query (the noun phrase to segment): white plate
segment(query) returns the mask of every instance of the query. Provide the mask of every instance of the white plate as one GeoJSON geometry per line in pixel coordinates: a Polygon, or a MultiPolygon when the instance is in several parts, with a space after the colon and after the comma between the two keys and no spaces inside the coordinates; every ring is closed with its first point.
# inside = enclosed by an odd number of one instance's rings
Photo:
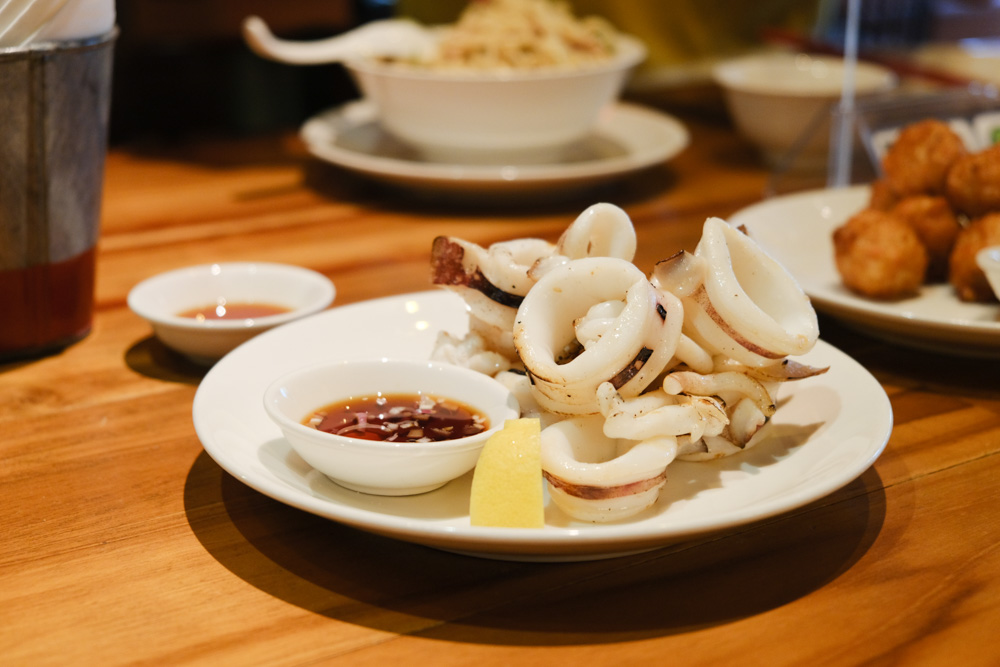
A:
{"type": "Polygon", "coordinates": [[[745,226],[756,242],[789,270],[812,300],[816,308],[882,339],[915,348],[964,356],[1000,358],[1000,306],[993,304],[976,304],[959,301],[949,284],[926,285],[915,297],[888,302],[867,299],[854,294],[843,286],[835,265],[832,238],[833,230],[866,205],[870,194],[867,185],[846,188],[808,191],[774,198],[741,210],[729,218],[729,223],[745,226]]]}
{"type": "Polygon", "coordinates": [[[468,328],[464,302],[444,290],[393,297],[339,307],[260,335],[227,355],[208,373],[196,393],[193,412],[195,428],[207,452],[218,464],[250,487],[289,505],[374,533],[442,549],[488,557],[522,560],[578,560],[608,557],[645,550],[782,513],[822,497],[849,483],[867,469],[881,453],[892,429],[892,414],[888,398],[876,380],[851,358],[822,342],[804,359],[813,364],[831,366],[827,374],[790,384],[780,393],[778,413],[767,427],[770,436],[745,453],[710,463],[675,462],[670,468],[670,481],[657,503],[643,514],[618,524],[586,524],[570,521],[549,503],[544,529],[504,529],[469,526],[468,503],[471,473],[433,492],[411,497],[379,497],[346,490],[314,471],[295,454],[263,410],[262,395],[272,379],[288,370],[328,360],[392,357],[426,360],[440,329],[462,336],[468,328]]]}
{"type": "Polygon", "coordinates": [[[535,164],[449,164],[425,161],[413,150],[384,132],[378,122],[375,108],[367,101],[358,101],[323,113],[307,121],[299,133],[314,157],[395,185],[415,189],[461,194],[562,193],[613,180],[670,159],[686,147],[689,141],[688,131],[679,121],[658,111],[631,104],[619,103],[602,112],[598,126],[591,135],[567,148],[558,162],[535,164]]]}

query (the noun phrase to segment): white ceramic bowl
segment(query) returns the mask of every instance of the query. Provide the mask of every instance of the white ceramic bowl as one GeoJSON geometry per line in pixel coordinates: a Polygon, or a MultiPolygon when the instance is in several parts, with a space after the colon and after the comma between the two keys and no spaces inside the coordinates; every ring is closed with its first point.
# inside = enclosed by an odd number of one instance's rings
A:
{"type": "MultiPolygon", "coordinates": [[[[830,116],[841,97],[845,67],[842,59],[837,57],[778,52],[741,57],[721,63],[713,69],[713,78],[722,87],[728,110],[738,130],[759,148],[767,161],[773,165],[779,163],[792,149],[799,149],[803,164],[825,166],[830,140],[830,116]]],[[[856,67],[855,94],[859,98],[890,90],[897,84],[897,78],[890,70],[874,64],[859,62],[856,67]]]]}
{"type": "Polygon", "coordinates": [[[976,256],[976,260],[978,265],[983,271],[996,297],[1000,300],[1000,246],[989,246],[979,251],[976,256]]]}
{"type": "Polygon", "coordinates": [[[264,331],[280,325],[321,311],[331,304],[335,295],[333,283],[323,275],[301,267],[261,262],[233,262],[186,267],[154,276],[137,284],[128,294],[128,305],[137,314],[151,323],[155,335],[163,344],[201,364],[211,364],[243,342],[264,331]],[[288,308],[288,312],[245,319],[198,319],[181,316],[182,312],[215,304],[221,301],[236,304],[269,304],[288,308]]]}
{"type": "Polygon", "coordinates": [[[606,63],[575,67],[514,71],[461,72],[433,70],[366,59],[349,62],[345,65],[364,95],[378,110],[380,123],[386,131],[419,150],[425,158],[436,161],[461,163],[509,160],[527,163],[549,160],[562,148],[586,135],[597,123],[601,110],[617,99],[629,73],[645,56],[645,46],[635,38],[620,35],[617,56],[606,63]]]}
{"type": "Polygon", "coordinates": [[[269,416],[280,428],[292,448],[310,465],[344,487],[369,494],[397,496],[424,493],[439,487],[473,469],[488,437],[504,426],[505,420],[519,417],[518,401],[506,388],[489,376],[461,367],[442,363],[381,359],[321,364],[291,372],[275,380],[264,393],[264,407],[269,416]],[[476,435],[447,441],[419,443],[374,441],[331,434],[303,424],[303,420],[325,406],[348,399],[379,394],[422,393],[433,397],[454,399],[487,415],[488,429],[476,435]]]}

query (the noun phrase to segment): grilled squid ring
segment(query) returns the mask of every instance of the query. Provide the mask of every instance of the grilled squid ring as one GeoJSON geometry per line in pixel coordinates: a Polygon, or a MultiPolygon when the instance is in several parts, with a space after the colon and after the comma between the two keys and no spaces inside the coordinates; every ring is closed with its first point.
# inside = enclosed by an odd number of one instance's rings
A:
{"type": "Polygon", "coordinates": [[[687,435],[696,440],[706,435],[720,435],[729,424],[724,402],[712,396],[675,396],[660,390],[647,392],[637,397],[625,400],[609,383],[603,383],[598,391],[602,414],[605,418],[603,433],[610,438],[622,438],[642,441],[664,436],[678,436],[687,435]]]}
{"type": "Polygon", "coordinates": [[[516,311],[525,296],[540,277],[552,269],[574,259],[598,256],[612,256],[631,261],[636,247],[636,235],[630,219],[622,209],[611,204],[599,203],[589,207],[564,231],[557,245],[541,239],[528,238],[494,243],[486,248],[475,243],[452,237],[440,236],[434,240],[432,248],[432,282],[457,292],[470,308],[470,331],[483,337],[492,349],[510,358],[516,355],[512,341],[512,332],[516,311]]]}
{"type": "Polygon", "coordinates": [[[661,437],[642,442],[626,441],[605,436],[602,431],[603,416],[589,415],[569,418],[555,423],[541,432],[541,460],[543,473],[553,502],[569,516],[583,521],[604,522],[630,517],[654,504],[666,480],[666,470],[677,454],[677,442],[675,438],[661,437]]]}
{"type": "Polygon", "coordinates": [[[571,259],[580,259],[586,257],[613,257],[631,261],[634,257],[637,245],[637,240],[633,224],[626,212],[619,207],[608,203],[598,203],[589,207],[578,216],[572,225],[565,230],[557,244],[557,253],[571,259]]]}
{"type": "Polygon", "coordinates": [[[713,372],[705,373],[674,371],[663,377],[662,390],[669,394],[697,396],[702,395],[716,396],[725,403],[729,424],[718,434],[706,434],[702,440],[682,441],[678,459],[694,461],[711,460],[737,453],[753,446],[757,434],[775,412],[775,398],[781,383],[809,378],[827,372],[828,367],[813,367],[787,358],[769,366],[749,367],[730,359],[718,357],[713,372]]]}
{"type": "Polygon", "coordinates": [[[736,446],[731,440],[721,436],[706,436],[697,440],[686,439],[688,440],[679,439],[679,448],[677,460],[696,462],[712,461],[742,452],[743,448],[736,446]]]}
{"type": "Polygon", "coordinates": [[[813,348],[819,333],[817,317],[808,298],[786,269],[768,255],[745,234],[718,218],[708,218],[703,228],[703,234],[694,254],[681,253],[655,265],[653,284],[682,297],[685,313],[684,332],[703,348],[755,367],[770,365],[786,356],[803,354],[813,348]]]}
{"type": "Polygon", "coordinates": [[[718,396],[725,402],[732,405],[745,398],[750,400],[768,417],[773,416],[775,409],[774,401],[768,389],[760,382],[747,374],[734,371],[726,371],[704,375],[687,371],[679,371],[668,374],[663,381],[663,388],[666,393],[672,395],[682,394],[704,396],[718,396]]]}
{"type": "Polygon", "coordinates": [[[529,238],[494,243],[487,249],[475,243],[452,237],[440,236],[434,240],[432,247],[432,278],[435,284],[450,287],[465,287],[480,293],[491,300],[503,305],[516,307],[535,282],[528,275],[529,269],[541,258],[554,254],[555,246],[545,240],[529,238]]]}
{"type": "Polygon", "coordinates": [[[639,269],[627,260],[603,257],[574,260],[554,269],[541,278],[520,305],[513,331],[514,346],[531,379],[538,403],[546,410],[564,415],[594,414],[599,411],[597,387],[610,381],[624,397],[636,396],[653,382],[675,355],[683,322],[683,308],[679,299],[671,294],[657,292],[639,269]]]}
{"type": "Polygon", "coordinates": [[[692,340],[690,337],[682,333],[679,339],[674,359],[666,367],[672,368],[681,363],[684,364],[696,372],[701,373],[707,373],[712,371],[715,365],[715,361],[710,353],[692,340]]]}
{"type": "Polygon", "coordinates": [[[531,268],[528,273],[531,278],[536,281],[549,271],[572,260],[590,257],[612,257],[632,261],[637,245],[636,233],[629,217],[620,207],[606,203],[599,203],[589,207],[575,219],[559,238],[553,255],[539,259],[531,268]]]}
{"type": "Polygon", "coordinates": [[[464,338],[458,338],[442,330],[437,336],[431,355],[432,360],[440,361],[467,368],[491,376],[507,371],[512,367],[511,361],[503,355],[490,349],[482,336],[474,332],[470,332],[464,338]]]}
{"type": "Polygon", "coordinates": [[[510,391],[516,399],[520,408],[520,417],[525,418],[531,418],[538,419],[542,429],[553,423],[559,421],[562,417],[546,411],[539,406],[531,389],[531,382],[525,373],[515,370],[506,370],[495,374],[494,379],[510,391]]]}
{"type": "Polygon", "coordinates": [[[535,281],[528,274],[530,268],[541,258],[551,256],[555,248],[554,244],[538,239],[525,239],[496,243],[486,249],[474,243],[441,235],[435,239],[432,248],[432,279],[434,283],[448,288],[459,294],[469,307],[469,326],[471,332],[482,337],[491,349],[512,359],[515,355],[512,339],[512,331],[517,308],[535,281]]]}
{"type": "Polygon", "coordinates": [[[719,457],[739,452],[750,446],[752,438],[767,422],[776,410],[772,392],[776,389],[776,384],[766,384],[745,373],[734,371],[723,371],[705,375],[686,371],[669,373],[663,380],[663,391],[670,395],[685,395],[693,397],[715,396],[726,405],[727,422],[721,432],[704,434],[705,451],[683,456],[686,460],[701,460],[719,457]]]}

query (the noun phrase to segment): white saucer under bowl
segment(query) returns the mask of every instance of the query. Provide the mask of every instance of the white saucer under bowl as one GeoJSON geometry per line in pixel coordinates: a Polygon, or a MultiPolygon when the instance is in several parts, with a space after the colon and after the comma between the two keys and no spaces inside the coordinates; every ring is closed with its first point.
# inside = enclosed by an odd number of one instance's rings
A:
{"type": "Polygon", "coordinates": [[[546,162],[485,164],[470,157],[469,164],[452,164],[428,161],[414,149],[385,132],[379,124],[375,107],[365,101],[357,101],[322,113],[307,121],[301,128],[301,136],[311,153],[317,158],[391,184],[425,192],[464,194],[520,194],[536,192],[557,194],[615,180],[668,160],[684,149],[689,141],[689,133],[682,123],[667,114],[635,104],[618,103],[602,111],[598,125],[589,136],[566,147],[558,159],[546,162]]]}

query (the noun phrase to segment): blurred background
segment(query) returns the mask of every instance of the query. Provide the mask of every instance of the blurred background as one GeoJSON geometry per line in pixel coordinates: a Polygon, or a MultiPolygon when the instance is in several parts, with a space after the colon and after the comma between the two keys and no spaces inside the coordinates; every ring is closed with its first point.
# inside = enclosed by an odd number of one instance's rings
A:
{"type": "MultiPolygon", "coordinates": [[[[359,96],[352,82],[338,65],[295,67],[267,61],[251,53],[240,38],[240,23],[246,15],[258,14],[282,37],[300,39],[324,38],[373,19],[404,14],[427,23],[453,22],[467,0],[119,0],[117,11],[121,34],[117,45],[110,142],[169,141],[192,135],[243,135],[294,129],[314,113],[359,96]]],[[[651,54],[631,84],[630,93],[679,104],[711,94],[710,67],[720,59],[777,43],[820,50],[835,49],[842,44],[846,0],[695,0],[649,1],[575,0],[569,3],[577,15],[600,14],[624,31],[646,40],[651,54]]],[[[1000,0],[861,0],[861,54],[904,55],[909,62],[1000,80],[1000,0]]]]}

